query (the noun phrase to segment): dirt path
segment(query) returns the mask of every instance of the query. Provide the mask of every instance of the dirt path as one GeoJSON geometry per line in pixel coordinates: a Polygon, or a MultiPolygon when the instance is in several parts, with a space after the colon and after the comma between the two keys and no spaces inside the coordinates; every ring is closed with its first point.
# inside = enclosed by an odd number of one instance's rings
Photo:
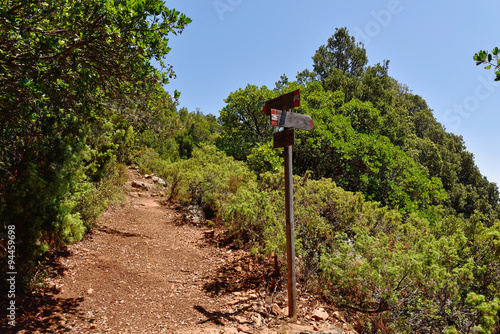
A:
{"type": "Polygon", "coordinates": [[[211,334],[234,333],[349,333],[340,316],[332,310],[326,322],[313,315],[318,306],[302,295],[299,299],[300,314],[298,323],[288,324],[282,310],[287,310],[283,293],[269,294],[266,278],[272,267],[251,257],[244,251],[222,246],[210,241],[216,232],[204,226],[198,227],[190,223],[180,224],[187,219],[182,211],[160,205],[161,197],[156,196],[150,179],[146,180],[134,169],[129,169],[130,181],[127,186],[127,203],[121,207],[108,210],[101,219],[100,227],[81,242],[71,245],[57,256],[59,275],[47,280],[47,288],[41,292],[33,295],[33,299],[20,311],[25,313],[19,320],[20,333],[201,333],[211,334]],[[137,185],[146,184],[143,188],[131,187],[132,180],[137,185]]]}

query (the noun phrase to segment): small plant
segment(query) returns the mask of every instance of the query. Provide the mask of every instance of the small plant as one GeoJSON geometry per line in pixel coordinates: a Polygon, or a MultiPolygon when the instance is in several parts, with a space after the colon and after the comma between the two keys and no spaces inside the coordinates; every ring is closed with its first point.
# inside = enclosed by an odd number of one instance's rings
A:
{"type": "Polygon", "coordinates": [[[32,275],[25,276],[29,279],[23,283],[25,286],[27,291],[30,291],[36,293],[43,289],[47,286],[46,280],[50,275],[50,271],[39,261],[32,275]]]}

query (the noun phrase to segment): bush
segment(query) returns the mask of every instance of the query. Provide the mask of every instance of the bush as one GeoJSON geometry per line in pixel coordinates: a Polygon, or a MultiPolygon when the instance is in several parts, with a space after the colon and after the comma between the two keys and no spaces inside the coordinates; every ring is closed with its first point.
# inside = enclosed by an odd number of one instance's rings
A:
{"type": "MultiPolygon", "coordinates": [[[[500,307],[500,248],[500,223],[485,221],[485,217],[479,214],[467,220],[450,216],[432,224],[415,214],[405,214],[385,208],[374,202],[366,202],[363,195],[344,191],[329,179],[310,180],[306,177],[295,177],[294,186],[296,253],[299,258],[298,270],[309,287],[322,290],[323,295],[363,321],[362,332],[466,332],[489,333],[499,329],[496,316],[500,307]]],[[[259,187],[241,188],[225,207],[224,216],[226,225],[234,239],[249,243],[254,250],[257,244],[263,253],[285,253],[283,176],[267,173],[262,175],[259,187]]]]}
{"type": "Polygon", "coordinates": [[[137,135],[137,144],[140,146],[153,148],[163,160],[175,161],[179,159],[179,146],[175,139],[170,137],[160,136],[150,129],[148,129],[137,135]]]}
{"type": "Polygon", "coordinates": [[[118,163],[110,167],[104,179],[97,183],[93,183],[85,182],[80,185],[81,188],[73,194],[73,196],[77,203],[73,210],[80,214],[86,228],[88,229],[94,226],[103,213],[109,206],[116,205],[124,201],[125,200],[123,186],[125,184],[127,177],[125,173],[126,169],[126,166],[118,163]]]}
{"type": "Polygon", "coordinates": [[[259,144],[252,149],[252,153],[247,158],[247,164],[249,168],[258,174],[258,175],[267,172],[275,173],[279,171],[283,168],[283,157],[278,154],[277,150],[273,149],[273,141],[268,142],[263,144],[259,144]]]}
{"type": "Polygon", "coordinates": [[[236,161],[231,157],[226,156],[223,152],[219,151],[212,145],[202,145],[201,148],[194,149],[192,158],[185,160],[180,160],[172,163],[161,159],[158,154],[151,150],[143,151],[141,155],[136,160],[142,172],[155,173],[166,181],[167,185],[167,192],[170,200],[177,200],[186,204],[195,204],[201,206],[210,205],[214,207],[220,207],[217,203],[235,193],[239,188],[255,181],[255,176],[242,162],[236,161]]]}
{"type": "Polygon", "coordinates": [[[280,213],[284,211],[284,196],[282,191],[277,191],[261,192],[255,187],[242,187],[237,192],[228,202],[224,208],[223,217],[231,237],[236,243],[242,245],[248,242],[253,246],[254,250],[258,250],[269,255],[272,253],[280,253],[286,249],[286,238],[284,228],[284,219],[280,213]]]}
{"type": "Polygon", "coordinates": [[[166,167],[170,165],[170,161],[162,159],[158,153],[155,150],[148,147],[143,147],[145,148],[140,149],[136,156],[135,161],[138,165],[141,173],[146,174],[161,173],[166,167]]]}

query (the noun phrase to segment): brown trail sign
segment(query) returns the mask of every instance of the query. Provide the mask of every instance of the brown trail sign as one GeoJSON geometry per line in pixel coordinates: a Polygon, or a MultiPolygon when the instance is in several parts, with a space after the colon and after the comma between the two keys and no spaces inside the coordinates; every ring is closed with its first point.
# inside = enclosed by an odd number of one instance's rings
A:
{"type": "Polygon", "coordinates": [[[285,110],[291,109],[300,105],[300,90],[295,90],[295,91],[288,93],[267,101],[264,106],[263,111],[265,115],[269,116],[272,108],[276,109],[285,110]]]}
{"type": "Polygon", "coordinates": [[[281,132],[274,133],[274,148],[284,147],[285,187],[286,234],[287,244],[288,289],[289,318],[297,319],[296,271],[295,266],[294,214],[293,203],[293,186],[292,163],[292,146],[295,145],[295,129],[312,130],[314,123],[311,116],[285,111],[300,106],[300,90],[295,91],[282,95],[266,102],[262,111],[271,118],[271,125],[286,128],[281,132]]]}

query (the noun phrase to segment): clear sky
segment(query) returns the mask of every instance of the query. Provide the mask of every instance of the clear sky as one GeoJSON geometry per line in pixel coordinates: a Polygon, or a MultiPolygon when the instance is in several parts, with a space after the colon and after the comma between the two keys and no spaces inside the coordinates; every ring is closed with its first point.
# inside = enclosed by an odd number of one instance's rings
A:
{"type": "Polygon", "coordinates": [[[500,121],[500,82],[494,82],[494,73],[475,66],[472,55],[481,49],[490,50],[499,45],[498,26],[499,1],[445,0],[352,0],[348,1],[314,0],[305,1],[291,0],[166,0],[167,7],[179,10],[194,20],[180,36],[172,36],[170,43],[172,49],[165,62],[172,65],[178,77],[165,88],[172,93],[175,88],[181,92],[180,105],[194,111],[198,108],[205,114],[218,115],[228,94],[250,84],[272,88],[283,73],[292,81],[298,72],[312,67],[312,57],[319,46],[325,44],[336,28],[347,27],[351,35],[365,44],[370,65],[390,59],[389,74],[426,100],[438,121],[450,132],[463,136],[468,151],[472,152],[483,175],[500,185],[500,142],[498,132],[500,121]]]}

